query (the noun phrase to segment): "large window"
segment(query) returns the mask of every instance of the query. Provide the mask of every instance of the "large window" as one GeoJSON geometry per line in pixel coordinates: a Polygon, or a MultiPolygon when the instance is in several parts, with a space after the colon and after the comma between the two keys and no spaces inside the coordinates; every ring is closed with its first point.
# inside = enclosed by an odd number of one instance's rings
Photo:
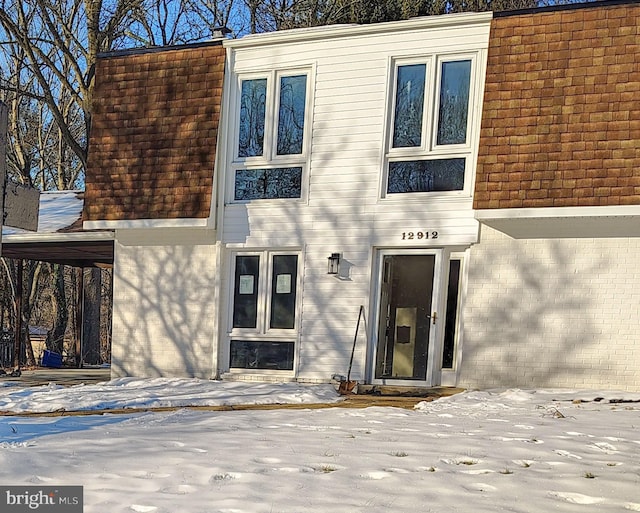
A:
{"type": "Polygon", "coordinates": [[[394,87],[392,117],[391,122],[392,127],[387,155],[388,168],[385,195],[413,193],[463,191],[467,186],[467,167],[471,150],[470,139],[470,109],[472,101],[472,80],[474,56],[456,57],[432,57],[417,61],[397,61],[394,70],[394,87]]]}
{"type": "Polygon", "coordinates": [[[308,73],[299,71],[285,72],[270,72],[262,77],[241,78],[239,87],[240,97],[239,103],[238,132],[235,153],[232,201],[241,201],[300,198],[302,193],[302,181],[306,158],[308,103],[308,73]]]}
{"type": "Polygon", "coordinates": [[[293,370],[293,362],[295,342],[298,277],[298,253],[261,252],[249,254],[235,254],[234,259],[234,276],[233,305],[231,323],[230,368],[274,370],[293,370]]]}

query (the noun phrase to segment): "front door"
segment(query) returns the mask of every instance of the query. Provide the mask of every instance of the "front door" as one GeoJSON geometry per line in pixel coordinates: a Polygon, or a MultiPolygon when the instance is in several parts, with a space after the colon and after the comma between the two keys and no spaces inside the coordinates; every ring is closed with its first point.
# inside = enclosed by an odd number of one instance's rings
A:
{"type": "Polygon", "coordinates": [[[433,385],[433,369],[431,369],[435,330],[438,314],[435,307],[437,295],[434,293],[439,261],[439,252],[423,254],[392,254],[380,253],[380,276],[377,344],[375,349],[374,376],[374,383],[402,384],[425,385],[433,385]]]}

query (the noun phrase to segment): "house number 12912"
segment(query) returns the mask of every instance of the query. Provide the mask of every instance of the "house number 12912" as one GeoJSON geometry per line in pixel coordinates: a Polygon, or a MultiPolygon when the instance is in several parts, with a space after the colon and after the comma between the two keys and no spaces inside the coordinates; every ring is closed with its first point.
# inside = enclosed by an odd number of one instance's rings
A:
{"type": "Polygon", "coordinates": [[[402,232],[402,240],[415,240],[434,239],[438,239],[438,231],[420,231],[414,232],[402,232]]]}

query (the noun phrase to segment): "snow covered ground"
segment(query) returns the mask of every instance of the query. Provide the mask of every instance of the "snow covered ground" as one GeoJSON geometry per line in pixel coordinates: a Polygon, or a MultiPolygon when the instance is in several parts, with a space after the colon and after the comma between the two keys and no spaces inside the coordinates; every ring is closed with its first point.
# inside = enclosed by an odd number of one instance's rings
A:
{"type": "MultiPolygon", "coordinates": [[[[171,412],[73,417],[0,417],[0,483],[4,485],[84,485],[85,513],[240,513],[465,512],[607,512],[640,511],[640,403],[617,401],[639,401],[640,394],[550,390],[504,390],[466,393],[420,405],[414,410],[375,407],[364,409],[337,408],[289,410],[205,412],[180,409],[171,412]]],[[[174,380],[117,380],[106,384],[63,389],[55,386],[28,389],[11,386],[0,388],[0,410],[20,411],[132,406],[274,402],[325,402],[339,399],[327,386],[261,385],[174,380]]]]}

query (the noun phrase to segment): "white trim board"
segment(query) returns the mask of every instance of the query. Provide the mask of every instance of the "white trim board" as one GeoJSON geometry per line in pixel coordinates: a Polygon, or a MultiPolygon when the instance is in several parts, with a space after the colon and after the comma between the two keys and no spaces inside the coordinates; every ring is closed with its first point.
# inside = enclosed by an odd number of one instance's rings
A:
{"type": "Polygon", "coordinates": [[[83,221],[83,229],[90,230],[138,229],[159,228],[209,228],[209,218],[179,218],[177,219],[147,219],[125,220],[109,220],[87,221],[83,221]]]}
{"type": "Polygon", "coordinates": [[[24,233],[4,235],[2,238],[3,242],[8,244],[25,243],[75,242],[80,241],[88,242],[95,241],[103,241],[114,240],[115,236],[113,231],[101,231],[99,232],[76,232],[32,233],[24,233]]]}
{"type": "Polygon", "coordinates": [[[488,23],[493,17],[493,12],[484,12],[480,13],[460,13],[431,16],[423,16],[401,21],[378,23],[368,25],[346,24],[296,29],[267,33],[247,35],[239,39],[222,41],[225,48],[243,48],[258,47],[280,43],[284,43],[331,39],[342,37],[355,37],[381,33],[387,33],[412,30],[433,29],[451,26],[456,27],[473,24],[488,23]]]}
{"type": "Polygon", "coordinates": [[[491,227],[516,239],[557,238],[613,238],[640,237],[640,205],[624,205],[622,206],[522,208],[504,209],[488,209],[475,211],[475,217],[480,223],[491,227]]]}

